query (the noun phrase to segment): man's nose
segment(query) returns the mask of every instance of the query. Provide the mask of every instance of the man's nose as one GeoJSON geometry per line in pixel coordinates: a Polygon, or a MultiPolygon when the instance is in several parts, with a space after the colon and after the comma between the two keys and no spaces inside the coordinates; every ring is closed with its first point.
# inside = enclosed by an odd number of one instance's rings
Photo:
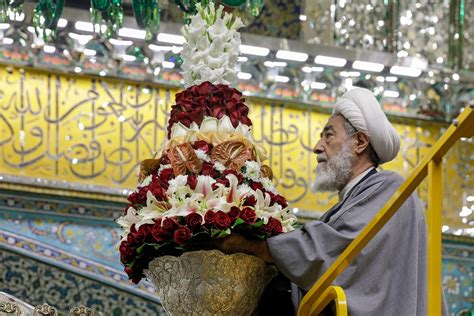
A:
{"type": "Polygon", "coordinates": [[[317,154],[318,155],[322,153],[323,153],[324,149],[322,145],[321,144],[321,139],[319,139],[319,140],[315,145],[313,149],[313,153],[317,154]]]}

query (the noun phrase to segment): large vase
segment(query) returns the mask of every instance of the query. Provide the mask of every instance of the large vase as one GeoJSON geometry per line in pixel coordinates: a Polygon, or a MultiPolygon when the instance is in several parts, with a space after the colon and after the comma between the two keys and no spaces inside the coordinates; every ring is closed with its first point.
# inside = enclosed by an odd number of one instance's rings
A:
{"type": "Polygon", "coordinates": [[[197,251],[185,253],[179,257],[165,256],[157,258],[150,262],[149,269],[144,273],[157,289],[159,297],[165,310],[171,315],[249,315],[253,312],[266,285],[276,274],[276,267],[267,265],[264,261],[254,256],[243,254],[226,255],[216,249],[208,251],[197,251]]]}

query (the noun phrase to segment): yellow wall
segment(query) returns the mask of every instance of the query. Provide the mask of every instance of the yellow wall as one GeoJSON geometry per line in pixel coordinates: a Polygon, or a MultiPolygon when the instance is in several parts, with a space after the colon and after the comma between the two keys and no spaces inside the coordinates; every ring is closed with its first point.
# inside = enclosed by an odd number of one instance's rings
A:
{"type": "MultiPolygon", "coordinates": [[[[50,74],[28,70],[11,69],[7,71],[5,66],[0,66],[0,174],[70,181],[70,182],[131,189],[135,185],[137,168],[140,161],[150,157],[164,140],[169,108],[173,103],[176,90],[109,79],[102,80],[85,77],[50,74]]],[[[287,107],[279,102],[249,100],[248,104],[251,110],[255,138],[267,148],[269,155],[269,163],[274,171],[279,191],[292,202],[292,206],[304,210],[325,211],[335,200],[335,195],[316,195],[309,193],[316,165],[315,155],[311,151],[319,133],[329,114],[287,107]]],[[[395,161],[383,166],[384,169],[393,169],[406,176],[440,134],[441,124],[411,121],[410,125],[394,124],[402,137],[402,147],[399,155],[395,161]]],[[[456,146],[448,156],[446,188],[450,191],[445,200],[446,221],[461,222],[457,214],[461,210],[463,195],[472,187],[472,181],[462,176],[462,170],[472,173],[472,161],[466,158],[474,151],[471,143],[463,146],[456,146]]],[[[419,191],[423,197],[427,187],[422,186],[419,191]]]]}

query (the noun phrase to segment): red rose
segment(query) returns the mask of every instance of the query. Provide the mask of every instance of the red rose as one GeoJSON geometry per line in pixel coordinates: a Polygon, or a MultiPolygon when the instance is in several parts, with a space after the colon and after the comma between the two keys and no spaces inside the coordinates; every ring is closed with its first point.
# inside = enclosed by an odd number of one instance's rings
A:
{"type": "Polygon", "coordinates": [[[122,263],[127,263],[133,260],[135,253],[135,249],[129,245],[127,241],[122,241],[119,247],[120,256],[122,263]]]}
{"type": "Polygon", "coordinates": [[[162,221],[161,219],[157,219],[154,224],[151,230],[152,235],[155,240],[155,241],[160,242],[164,241],[168,239],[168,232],[164,231],[162,227],[162,221]]]}
{"type": "Polygon", "coordinates": [[[218,174],[218,172],[213,168],[213,164],[209,163],[204,163],[201,172],[202,175],[206,175],[212,177],[212,178],[216,178],[218,174]]]}
{"type": "Polygon", "coordinates": [[[200,85],[194,86],[195,93],[202,96],[207,96],[211,95],[211,91],[212,93],[215,89],[217,87],[208,81],[201,83],[200,85]]]}
{"type": "Polygon", "coordinates": [[[215,213],[214,222],[215,226],[220,229],[226,229],[230,226],[231,222],[231,221],[228,215],[225,213],[221,211],[219,211],[215,213]]]}
{"type": "Polygon", "coordinates": [[[260,227],[259,231],[263,233],[267,234],[272,232],[273,228],[270,224],[271,223],[268,223],[260,227]]]}
{"type": "Polygon", "coordinates": [[[275,204],[276,203],[280,205],[284,208],[285,208],[289,205],[284,197],[277,194],[274,194],[270,192],[268,192],[270,195],[271,202],[270,203],[271,206],[275,204]]]}
{"type": "Polygon", "coordinates": [[[187,183],[192,190],[194,190],[196,188],[197,182],[197,176],[195,175],[188,175],[187,179],[187,183]]]}
{"type": "Polygon", "coordinates": [[[245,202],[244,200],[243,206],[255,206],[256,202],[256,198],[252,195],[247,197],[246,196],[245,202]]]}
{"type": "Polygon", "coordinates": [[[136,244],[139,245],[143,243],[148,240],[151,240],[152,236],[151,227],[153,226],[149,224],[144,224],[139,227],[138,231],[132,232],[131,233],[134,239],[136,244]]]}
{"type": "Polygon", "coordinates": [[[270,218],[268,224],[272,229],[272,232],[275,234],[279,234],[283,232],[283,229],[280,221],[276,219],[272,218],[270,218]]]}
{"type": "Polygon", "coordinates": [[[176,123],[180,122],[188,128],[193,122],[201,124],[204,116],[211,116],[219,119],[226,114],[229,117],[234,127],[238,126],[239,122],[250,126],[251,122],[248,116],[249,109],[244,103],[245,100],[239,91],[223,84],[215,85],[209,82],[204,82],[199,85],[192,86],[181,92],[176,95],[176,104],[172,106],[170,117],[167,129],[168,131],[168,138],[170,138],[171,127],[176,123]]]}
{"type": "Polygon", "coordinates": [[[205,214],[204,219],[206,224],[210,225],[214,223],[215,216],[215,212],[211,210],[208,210],[205,214]]]}
{"type": "Polygon", "coordinates": [[[251,209],[253,208],[245,207],[242,211],[239,217],[247,223],[254,223],[256,218],[256,215],[255,210],[251,209]]]}
{"type": "Polygon", "coordinates": [[[239,217],[240,213],[240,209],[238,207],[234,206],[233,206],[227,214],[232,222],[233,222],[239,217]]]}
{"type": "Polygon", "coordinates": [[[196,213],[191,213],[185,217],[186,225],[192,230],[194,230],[201,227],[202,221],[202,216],[196,213]]]}
{"type": "Polygon", "coordinates": [[[212,150],[213,146],[212,144],[208,144],[208,143],[202,140],[200,140],[195,142],[194,142],[193,146],[192,144],[193,149],[197,150],[201,150],[205,152],[207,154],[212,150]]]}
{"type": "Polygon", "coordinates": [[[263,192],[263,185],[259,182],[252,182],[250,185],[250,186],[254,191],[259,190],[263,192]]]}
{"type": "Polygon", "coordinates": [[[166,189],[161,186],[160,183],[159,179],[155,176],[152,178],[152,182],[148,185],[149,190],[157,200],[165,200],[166,198],[166,189]]]}
{"type": "Polygon", "coordinates": [[[175,218],[164,218],[166,219],[162,220],[162,227],[163,231],[167,233],[171,233],[177,229],[179,225],[176,220],[175,218]]]}
{"type": "Polygon", "coordinates": [[[134,272],[132,268],[127,266],[125,268],[124,266],[124,271],[130,278],[131,276],[134,272]]]}
{"type": "Polygon", "coordinates": [[[167,187],[168,185],[168,181],[169,181],[173,178],[174,174],[173,173],[173,169],[171,168],[166,168],[168,169],[164,169],[161,171],[159,176],[160,184],[166,184],[167,187]]]}
{"type": "Polygon", "coordinates": [[[211,116],[216,118],[219,119],[223,117],[226,114],[224,109],[221,107],[211,109],[211,116]]]}
{"type": "Polygon", "coordinates": [[[187,227],[183,227],[178,229],[174,232],[174,238],[175,242],[179,244],[183,244],[189,240],[191,236],[191,232],[189,228],[187,227]]]}
{"type": "Polygon", "coordinates": [[[128,196],[127,200],[132,204],[146,204],[147,197],[146,196],[146,195],[148,191],[148,187],[141,187],[143,188],[139,188],[138,191],[133,192],[128,196]]]}

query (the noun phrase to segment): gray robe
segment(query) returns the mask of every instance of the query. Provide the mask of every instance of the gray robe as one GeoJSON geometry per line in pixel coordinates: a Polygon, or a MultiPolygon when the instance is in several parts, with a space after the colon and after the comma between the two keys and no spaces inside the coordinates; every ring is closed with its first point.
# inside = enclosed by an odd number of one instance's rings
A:
{"type": "MultiPolygon", "coordinates": [[[[341,286],[346,294],[349,315],[427,315],[427,234],[424,216],[419,200],[413,193],[389,221],[336,280],[334,284],[341,286]]],[[[387,201],[403,182],[403,178],[394,172],[383,171],[372,175],[357,184],[342,202],[338,203],[322,217],[320,221],[313,221],[306,224],[300,229],[267,239],[267,242],[275,263],[284,275],[304,291],[308,291],[350,243],[374,217],[387,201]],[[341,208],[325,223],[325,219],[334,208],[341,208]]],[[[447,315],[446,303],[443,303],[443,314],[447,315]]]]}

